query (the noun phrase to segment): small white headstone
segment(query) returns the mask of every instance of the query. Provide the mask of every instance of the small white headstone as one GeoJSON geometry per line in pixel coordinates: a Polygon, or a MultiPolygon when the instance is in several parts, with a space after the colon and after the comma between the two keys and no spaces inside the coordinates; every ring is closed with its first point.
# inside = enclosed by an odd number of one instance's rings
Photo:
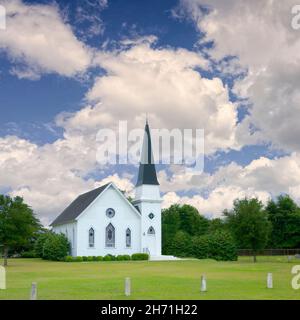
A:
{"type": "Polygon", "coordinates": [[[5,290],[6,288],[6,271],[5,267],[1,266],[0,267],[0,288],[1,290],[5,290]]]}
{"type": "Polygon", "coordinates": [[[272,289],[273,287],[273,280],[272,273],[268,273],[267,278],[267,287],[268,289],[272,289]]]}
{"type": "Polygon", "coordinates": [[[37,283],[33,282],[31,287],[31,291],[30,300],[37,300],[37,283]]]}
{"type": "Polygon", "coordinates": [[[207,286],[206,279],[205,275],[202,275],[201,278],[201,290],[200,288],[201,292],[206,292],[207,290],[207,286]]]}
{"type": "Polygon", "coordinates": [[[292,256],[288,255],[288,262],[291,262],[292,260],[292,256]]]}
{"type": "Polygon", "coordinates": [[[129,277],[125,278],[125,294],[126,296],[130,296],[131,292],[131,282],[129,277]]]}

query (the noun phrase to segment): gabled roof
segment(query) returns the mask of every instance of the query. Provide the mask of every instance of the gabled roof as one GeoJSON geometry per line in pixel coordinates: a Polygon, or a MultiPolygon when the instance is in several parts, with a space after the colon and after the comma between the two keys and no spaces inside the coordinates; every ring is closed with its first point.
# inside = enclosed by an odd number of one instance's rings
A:
{"type": "Polygon", "coordinates": [[[108,183],[98,188],[83,194],[77,197],[50,225],[51,226],[62,224],[73,221],[99,196],[110,184],[111,183],[108,183]]]}
{"type": "Polygon", "coordinates": [[[150,131],[149,127],[148,122],[146,122],[145,129],[144,137],[141,156],[141,160],[139,168],[138,177],[137,181],[136,186],[145,185],[143,184],[154,185],[159,185],[157,178],[155,166],[153,157],[152,146],[150,131]]]}

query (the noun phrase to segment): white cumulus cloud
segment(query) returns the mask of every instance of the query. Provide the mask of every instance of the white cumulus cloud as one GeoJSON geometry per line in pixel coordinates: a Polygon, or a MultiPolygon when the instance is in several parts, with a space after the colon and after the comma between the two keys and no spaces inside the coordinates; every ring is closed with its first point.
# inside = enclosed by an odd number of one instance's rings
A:
{"type": "Polygon", "coordinates": [[[152,128],[205,129],[205,153],[212,153],[219,149],[238,148],[235,136],[236,134],[237,114],[236,105],[229,101],[228,90],[219,78],[208,79],[201,76],[196,68],[208,68],[208,61],[196,53],[185,49],[157,48],[153,47],[149,41],[135,43],[128,48],[122,50],[98,52],[97,57],[94,62],[106,70],[106,74],[96,79],[95,83],[86,96],[89,105],[73,115],[61,115],[58,119],[58,123],[64,127],[68,133],[76,131],[89,132],[101,127],[115,127],[119,120],[129,120],[130,128],[142,128],[147,113],[152,128]]]}
{"type": "Polygon", "coordinates": [[[211,57],[218,60],[228,55],[237,57],[241,65],[248,70],[248,75],[242,80],[236,81],[234,90],[240,96],[249,99],[252,106],[246,119],[241,125],[240,132],[240,143],[272,142],[273,146],[291,152],[300,150],[299,136],[300,132],[298,122],[300,111],[299,107],[300,65],[299,53],[300,47],[299,30],[293,30],[291,24],[293,16],[292,8],[296,3],[292,0],[268,0],[264,1],[258,0],[230,0],[226,1],[214,0],[181,0],[180,5],[174,12],[180,15],[184,14],[193,20],[199,30],[205,34],[201,41],[214,41],[213,49],[207,51],[211,57]],[[260,132],[251,138],[246,136],[250,123],[260,132]],[[204,15],[200,6],[209,8],[209,14],[204,15]]]}
{"type": "Polygon", "coordinates": [[[5,30],[0,30],[0,50],[4,51],[13,62],[19,64],[12,69],[12,73],[22,78],[37,79],[41,73],[57,73],[64,76],[72,77],[85,71],[89,67],[92,58],[92,54],[91,50],[75,36],[70,25],[64,22],[57,6],[53,5],[26,4],[19,0],[1,0],[0,4],[5,7],[7,16],[6,21],[7,26],[5,30]]]}

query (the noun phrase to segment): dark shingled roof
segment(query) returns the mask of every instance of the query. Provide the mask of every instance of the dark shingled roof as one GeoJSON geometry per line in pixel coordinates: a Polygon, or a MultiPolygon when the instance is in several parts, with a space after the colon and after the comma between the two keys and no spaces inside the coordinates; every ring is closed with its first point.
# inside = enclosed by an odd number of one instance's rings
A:
{"type": "Polygon", "coordinates": [[[146,158],[146,163],[140,163],[139,168],[138,177],[137,181],[136,186],[139,186],[144,184],[151,185],[159,185],[157,178],[155,166],[153,159],[152,149],[152,145],[150,131],[149,127],[148,122],[146,122],[145,129],[146,141],[143,141],[147,143],[146,144],[147,149],[145,149],[146,155],[144,155],[146,158]]]}
{"type": "Polygon", "coordinates": [[[51,224],[51,226],[62,224],[75,220],[100,194],[104,191],[109,184],[109,183],[98,188],[83,194],[79,196],[60,214],[51,224]]]}

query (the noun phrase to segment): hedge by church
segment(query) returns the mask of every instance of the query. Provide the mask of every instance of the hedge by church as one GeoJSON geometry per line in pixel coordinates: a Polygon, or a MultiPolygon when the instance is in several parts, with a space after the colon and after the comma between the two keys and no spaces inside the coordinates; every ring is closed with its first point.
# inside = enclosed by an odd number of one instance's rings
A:
{"type": "Polygon", "coordinates": [[[149,255],[146,253],[134,253],[136,254],[132,254],[131,257],[132,260],[149,260],[149,255]]]}
{"type": "Polygon", "coordinates": [[[103,257],[101,256],[81,256],[74,257],[67,255],[64,259],[65,262],[83,262],[98,261],[96,262],[103,261],[116,261],[143,260],[149,260],[149,255],[144,253],[134,253],[136,254],[132,254],[132,256],[128,255],[120,255],[116,256],[109,254],[103,257]]]}

